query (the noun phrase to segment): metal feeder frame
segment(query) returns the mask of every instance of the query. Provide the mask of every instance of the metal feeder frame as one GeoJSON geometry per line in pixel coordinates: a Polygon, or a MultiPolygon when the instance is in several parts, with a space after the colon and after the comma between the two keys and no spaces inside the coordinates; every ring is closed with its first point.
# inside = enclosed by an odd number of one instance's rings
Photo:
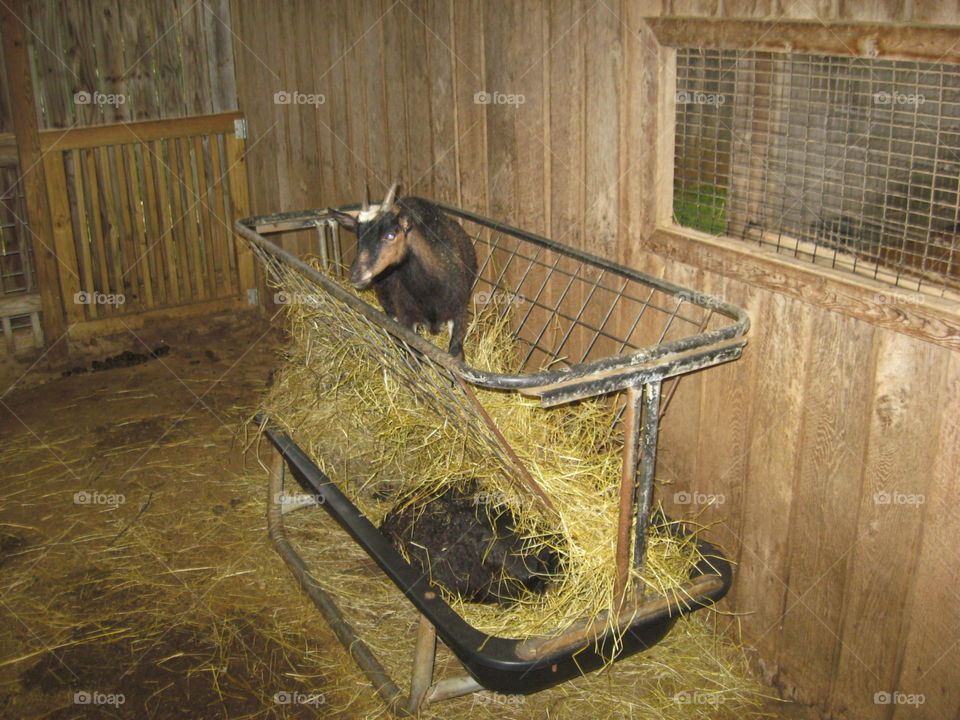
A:
{"type": "MultiPolygon", "coordinates": [[[[625,391],[624,405],[614,414],[624,430],[616,556],[619,611],[613,623],[606,616],[580,619],[557,636],[520,640],[490,636],[472,627],[456,613],[339,489],[288,436],[269,426],[263,432],[276,451],[271,465],[268,515],[271,541],[388,707],[399,715],[416,714],[423,705],[483,689],[504,693],[530,694],[591,670],[654,645],[667,634],[680,615],[714,603],[727,594],[732,578],[730,563],[706,541],[696,539],[703,559],[691,573],[690,582],[668,596],[644,596],[628,583],[630,564],[642,566],[651,512],[659,421],[681,375],[739,358],[750,322],[744,310],[706,295],[447,204],[437,203],[444,212],[460,221],[474,237],[480,268],[475,289],[527,306],[514,323],[517,346],[528,349],[521,365],[561,365],[557,368],[512,374],[489,372],[458,360],[343,288],[337,282],[264,237],[266,233],[316,229],[320,259],[327,272],[342,272],[348,256],[339,226],[324,209],[245,218],[234,224],[274,280],[310,290],[312,301],[336,318],[348,313],[361,328],[356,337],[382,354],[385,368],[441,414],[453,414],[499,458],[506,472],[529,482],[532,495],[549,512],[549,498],[536,496],[538,488],[471,390],[472,386],[518,392],[539,398],[544,408],[625,391]],[[405,696],[344,618],[331,595],[320,588],[285,534],[283,514],[318,504],[281,505],[287,470],[357,542],[421,613],[409,692],[405,696]],[[462,663],[469,675],[431,682],[437,634],[462,663]],[[574,334],[590,339],[578,361],[565,356],[562,351],[574,334]],[[635,336],[655,314],[665,321],[646,334],[657,342],[637,347],[635,336]],[[615,314],[632,326],[625,336],[615,335],[607,323],[615,314]],[[673,386],[662,403],[662,383],[672,378],[673,386]]],[[[688,535],[681,523],[668,523],[669,532],[688,535]]]]}

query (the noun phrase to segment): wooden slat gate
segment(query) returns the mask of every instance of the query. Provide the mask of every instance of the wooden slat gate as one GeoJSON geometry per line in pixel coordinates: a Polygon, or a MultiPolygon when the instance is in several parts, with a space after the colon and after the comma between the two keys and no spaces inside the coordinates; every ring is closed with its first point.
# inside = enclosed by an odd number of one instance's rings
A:
{"type": "Polygon", "coordinates": [[[235,112],[175,119],[46,131],[40,133],[64,316],[72,336],[88,336],[122,329],[131,315],[147,313],[159,316],[178,313],[184,305],[197,312],[248,306],[248,290],[256,287],[253,260],[248,250],[232,241],[232,220],[249,214],[242,116],[235,112]]]}

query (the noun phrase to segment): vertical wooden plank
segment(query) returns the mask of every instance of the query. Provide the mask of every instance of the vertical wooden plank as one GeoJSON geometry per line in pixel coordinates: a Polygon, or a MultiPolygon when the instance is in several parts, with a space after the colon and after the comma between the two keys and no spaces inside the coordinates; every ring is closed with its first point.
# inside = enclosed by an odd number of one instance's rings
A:
{"type": "Polygon", "coordinates": [[[960,585],[960,556],[955,545],[960,534],[960,510],[956,501],[960,494],[960,415],[956,411],[960,406],[960,353],[940,350],[938,354],[944,355],[947,366],[943,381],[934,383],[942,390],[938,399],[939,412],[934,408],[929,409],[929,418],[939,417],[940,429],[935,460],[923,509],[922,543],[916,558],[916,571],[909,590],[913,596],[901,635],[902,658],[898,676],[892,687],[906,696],[923,696],[922,706],[901,702],[894,705],[893,720],[910,720],[922,712],[926,717],[960,718],[960,699],[956,691],[960,674],[960,605],[957,601],[956,590],[960,585]]]}
{"type": "Polygon", "coordinates": [[[174,211],[172,203],[169,166],[165,158],[167,153],[166,141],[156,140],[144,145],[144,159],[150,166],[150,176],[155,180],[157,192],[159,233],[153,240],[163,248],[164,265],[166,270],[167,302],[179,303],[181,298],[189,295],[188,285],[183,285],[183,290],[181,294],[181,285],[184,281],[178,266],[178,259],[176,229],[174,223],[174,211]]]}
{"type": "Polygon", "coordinates": [[[585,33],[597,50],[586,53],[585,142],[585,177],[586,189],[585,227],[590,238],[590,251],[604,257],[616,257],[618,229],[619,165],[619,79],[621,72],[620,19],[611,8],[595,4],[582,21],[585,33]]]}
{"type": "MultiPolygon", "coordinates": [[[[114,186],[114,169],[108,153],[109,148],[101,146],[95,149],[96,182],[99,188],[102,211],[106,221],[104,243],[106,266],[109,279],[110,293],[127,295],[127,284],[123,275],[125,260],[121,247],[121,231],[119,224],[114,186]]],[[[106,305],[105,310],[110,313],[116,312],[120,306],[116,305],[106,305]]]]}
{"type": "Polygon", "coordinates": [[[355,136],[361,146],[352,145],[353,150],[360,156],[366,159],[361,169],[361,178],[369,179],[372,196],[383,195],[392,182],[389,149],[386,142],[387,132],[387,119],[384,112],[385,92],[384,84],[383,33],[382,15],[383,7],[380,0],[361,0],[356,12],[349,13],[348,25],[355,34],[354,38],[358,39],[354,54],[360,70],[360,82],[356,92],[362,95],[365,114],[355,136]]]}
{"type": "MultiPolygon", "coordinates": [[[[445,112],[438,99],[432,96],[433,64],[434,51],[439,49],[436,38],[424,26],[428,3],[418,1],[409,4],[410,13],[394,11],[391,15],[401,20],[404,94],[405,98],[405,121],[409,159],[404,192],[433,198],[436,191],[434,172],[435,152],[433,132],[433,115],[445,112]]],[[[442,9],[443,3],[437,3],[442,9]]]]}
{"type": "Polygon", "coordinates": [[[145,193],[142,198],[144,214],[144,241],[151,260],[151,276],[155,291],[155,301],[158,305],[171,303],[171,298],[169,265],[164,256],[165,240],[164,235],[163,212],[161,202],[161,184],[155,179],[154,166],[154,150],[150,144],[144,143],[133,146],[142,173],[145,193]]]}
{"type": "Polygon", "coordinates": [[[61,8],[55,3],[34,3],[26,3],[29,16],[28,25],[34,32],[38,32],[42,41],[33,41],[30,45],[33,62],[33,70],[38,107],[42,109],[42,117],[38,120],[41,128],[65,127],[70,124],[72,116],[73,92],[65,91],[78,80],[65,60],[67,56],[63,44],[63,37],[68,27],[61,8]]]}
{"type": "Polygon", "coordinates": [[[137,230],[133,218],[130,201],[131,195],[130,189],[135,182],[135,176],[129,176],[126,170],[125,150],[130,145],[117,145],[107,149],[108,157],[112,156],[110,166],[115,178],[116,199],[118,203],[116,214],[120,236],[123,261],[120,265],[121,280],[125,289],[126,301],[120,309],[128,312],[134,309],[149,307],[145,302],[146,291],[145,287],[150,281],[144,272],[148,265],[140,263],[136,243],[137,230]]]}
{"type": "Polygon", "coordinates": [[[217,286],[215,248],[215,240],[211,225],[211,216],[212,211],[207,176],[208,149],[206,151],[207,144],[212,138],[197,135],[193,139],[193,148],[197,177],[196,193],[197,191],[196,208],[199,218],[199,227],[202,246],[204,271],[203,275],[208,297],[218,297],[217,286]]]}
{"type": "Polygon", "coordinates": [[[232,225],[227,211],[228,205],[228,182],[222,170],[221,151],[222,135],[211,135],[209,139],[209,157],[211,164],[210,190],[208,194],[210,204],[209,211],[213,214],[212,229],[215,252],[218,295],[225,296],[238,292],[234,276],[230,269],[230,247],[233,240],[232,225]]]}
{"type": "Polygon", "coordinates": [[[517,4],[504,5],[490,1],[484,9],[486,21],[483,28],[483,41],[486,48],[498,48],[497,62],[487,63],[484,87],[479,90],[483,97],[474,102],[485,102],[488,132],[487,147],[487,164],[490,169],[489,182],[490,213],[499,221],[516,224],[518,183],[516,163],[517,159],[515,124],[515,105],[492,101],[494,98],[513,94],[514,71],[512,34],[519,19],[517,15],[519,9],[517,4]]]}
{"type": "Polygon", "coordinates": [[[453,43],[449,0],[438,2],[429,2],[424,9],[427,28],[426,41],[428,56],[430,90],[433,149],[432,197],[441,201],[457,204],[457,150],[456,113],[453,76],[456,59],[452,56],[451,47],[453,43]]]}
{"type": "Polygon", "coordinates": [[[549,110],[544,82],[550,76],[547,70],[553,58],[545,45],[544,28],[544,9],[534,4],[519,4],[516,8],[515,26],[511,39],[511,60],[515,67],[514,78],[508,91],[516,96],[517,104],[505,106],[514,116],[517,184],[517,209],[515,219],[519,226],[536,233],[546,234],[548,230],[546,211],[548,159],[553,149],[549,146],[548,124],[549,110]]]}
{"type": "Polygon", "coordinates": [[[843,598],[848,578],[848,552],[858,539],[857,516],[867,438],[862,419],[870,415],[870,383],[849,381],[854,377],[862,378],[872,359],[873,328],[858,320],[808,308],[818,329],[808,350],[809,360],[801,415],[799,462],[793,477],[794,495],[789,521],[786,573],[788,584],[777,658],[781,683],[797,692],[802,699],[815,703],[828,695],[840,651],[839,639],[843,620],[843,598]]]}
{"type": "MultiPolygon", "coordinates": [[[[294,165],[297,182],[295,196],[297,208],[316,207],[322,202],[319,187],[320,171],[319,167],[318,116],[326,105],[326,99],[317,77],[316,69],[312,61],[313,44],[312,37],[317,25],[315,21],[317,10],[315,3],[303,2],[297,6],[297,15],[303,20],[294,30],[293,34],[296,44],[296,82],[303,92],[313,97],[318,102],[301,106],[297,115],[300,137],[300,153],[294,165]],[[319,96],[323,96],[324,102],[319,104],[319,96]]],[[[309,247],[308,243],[301,248],[301,253],[309,247]]]]}
{"type": "Polygon", "coordinates": [[[211,95],[211,112],[220,113],[238,109],[237,100],[236,75],[231,44],[231,25],[232,21],[229,0],[206,0],[200,5],[203,15],[206,52],[206,65],[209,77],[208,81],[211,95]]]}
{"type": "Polygon", "coordinates": [[[329,113],[326,126],[321,129],[321,147],[326,148],[330,163],[323,166],[325,196],[323,201],[325,205],[335,205],[362,199],[362,187],[359,195],[352,192],[353,188],[351,170],[353,159],[349,150],[349,107],[346,65],[352,56],[346,51],[343,15],[331,2],[320,5],[320,17],[328,52],[322,56],[324,62],[321,76],[326,83],[327,101],[325,108],[329,113]]]}
{"type": "MultiPolygon", "coordinates": [[[[702,513],[709,508],[704,498],[709,494],[698,472],[701,459],[699,449],[701,426],[700,402],[703,397],[704,376],[711,371],[694,373],[682,376],[675,392],[667,405],[668,393],[672,387],[672,381],[665,384],[661,411],[664,412],[661,422],[657,468],[657,477],[670,480],[671,484],[664,487],[658,498],[672,511],[672,517],[691,519],[698,523],[702,522],[702,513]]],[[[670,280],[686,288],[702,287],[703,272],[689,266],[671,262],[667,273],[670,280]]],[[[672,297],[668,306],[671,310],[677,303],[672,297]]],[[[661,317],[661,324],[665,324],[666,317],[661,317]]]]}
{"type": "Polygon", "coordinates": [[[72,323],[83,319],[83,307],[75,302],[74,295],[80,292],[79,269],[74,241],[63,152],[51,151],[42,156],[47,185],[55,253],[60,287],[64,300],[64,308],[67,322],[72,323]]]}
{"type": "Polygon", "coordinates": [[[190,138],[179,138],[177,142],[181,165],[180,181],[184,190],[184,208],[182,222],[192,277],[195,290],[195,298],[208,298],[209,294],[205,279],[204,264],[205,260],[204,239],[201,233],[198,187],[195,175],[196,170],[194,162],[198,159],[193,156],[190,138]]]}
{"type": "Polygon", "coordinates": [[[57,278],[56,257],[54,253],[54,240],[48,207],[47,188],[41,158],[37,120],[25,30],[20,18],[25,16],[23,0],[5,3],[0,11],[0,25],[3,31],[3,55],[20,165],[24,171],[23,184],[28,219],[35,239],[33,248],[41,294],[44,330],[48,341],[56,341],[65,329],[64,314],[64,303],[57,278]]]}
{"type": "Polygon", "coordinates": [[[180,300],[196,299],[197,289],[191,283],[189,237],[186,225],[188,212],[184,208],[182,197],[184,180],[183,179],[184,172],[179,153],[178,143],[176,139],[161,140],[164,149],[163,162],[163,171],[160,175],[164,184],[170,203],[170,223],[166,226],[171,239],[173,263],[171,265],[172,274],[181,287],[180,300]]]}
{"type": "Polygon", "coordinates": [[[551,167],[551,221],[550,236],[553,240],[578,247],[582,247],[584,185],[584,130],[583,95],[585,86],[584,69],[585,44],[582,37],[583,4],[578,0],[564,0],[550,4],[550,129],[552,162],[551,167]]]}
{"type": "Polygon", "coordinates": [[[130,202],[133,210],[132,227],[132,237],[136,246],[135,257],[142,286],[142,302],[147,307],[154,307],[158,304],[155,298],[154,285],[160,282],[161,270],[155,262],[155,256],[148,245],[150,238],[145,210],[154,197],[145,190],[141,166],[138,162],[137,154],[138,144],[130,143],[119,148],[124,154],[123,160],[130,186],[130,202]]]}
{"type": "Polygon", "coordinates": [[[189,115],[184,97],[184,74],[180,59],[181,50],[179,41],[181,31],[179,19],[178,4],[173,2],[161,2],[148,5],[153,12],[153,25],[157,32],[153,51],[155,59],[156,74],[149,80],[158,86],[158,111],[160,117],[177,117],[189,115]]]}
{"type": "Polygon", "coordinates": [[[104,103],[104,121],[112,123],[130,120],[129,107],[126,84],[124,75],[126,67],[123,61],[123,46],[124,40],[120,15],[123,4],[117,0],[91,0],[91,5],[94,9],[92,20],[98,31],[98,64],[101,74],[101,91],[109,95],[125,98],[123,102],[104,103]]]}
{"type": "Polygon", "coordinates": [[[643,238],[654,229],[659,188],[656,182],[661,129],[658,109],[664,96],[658,65],[655,59],[670,51],[660,49],[656,39],[643,20],[645,16],[658,14],[648,3],[623,2],[623,51],[621,147],[626,150],[619,156],[620,192],[620,239],[619,255],[621,262],[634,267],[638,261],[633,258],[642,254],[643,238]]]}
{"type": "MultiPolygon", "coordinates": [[[[76,224],[79,234],[77,241],[81,265],[81,288],[87,292],[93,292],[96,288],[94,277],[93,237],[88,219],[86,191],[86,168],[84,156],[85,151],[79,150],[70,150],[70,154],[75,196],[76,224]]],[[[79,308],[78,316],[82,313],[89,317],[96,317],[96,306],[88,305],[86,310],[79,308]]]]}
{"type": "Polygon", "coordinates": [[[154,15],[150,5],[126,3],[122,5],[121,21],[124,33],[123,54],[123,64],[126,69],[125,87],[128,94],[128,118],[135,121],[160,117],[158,107],[158,83],[153,80],[157,77],[155,44],[163,31],[158,32],[154,23],[154,15]]]}
{"type": "Polygon", "coordinates": [[[752,348],[762,359],[764,370],[757,379],[751,411],[753,421],[747,453],[744,513],[739,531],[741,542],[738,559],[739,579],[732,592],[733,600],[739,610],[750,613],[743,626],[762,657],[773,658],[777,647],[787,579],[786,572],[787,522],[793,500],[793,473],[798,459],[800,415],[795,409],[804,405],[804,383],[813,330],[812,315],[803,303],[772,293],[759,293],[753,306],[746,308],[757,331],[751,342],[752,348]]]}
{"type": "MultiPolygon", "coordinates": [[[[224,137],[227,159],[231,204],[236,215],[234,220],[249,216],[249,201],[244,149],[244,142],[231,133],[224,137]]],[[[253,255],[245,243],[237,243],[237,255],[239,286],[242,294],[248,289],[257,287],[257,280],[255,276],[253,255]]]]}
{"type": "Polygon", "coordinates": [[[869,441],[863,463],[865,481],[861,488],[856,542],[851,554],[852,568],[845,596],[840,655],[831,695],[831,710],[865,718],[887,718],[891,707],[875,703],[876,693],[894,693],[897,674],[897,643],[902,640],[905,608],[919,553],[924,506],[916,498],[930,496],[930,480],[934,469],[941,418],[928,414],[941,398],[946,356],[938,347],[893,332],[877,329],[873,400],[869,420],[869,441]]]}
{"type": "MultiPolygon", "coordinates": [[[[89,204],[89,209],[91,249],[95,258],[97,274],[97,283],[91,291],[98,290],[106,294],[114,292],[109,272],[107,242],[103,224],[103,215],[98,174],[96,164],[96,149],[81,150],[84,160],[84,183],[89,204]]],[[[103,314],[109,310],[91,303],[89,307],[95,315],[103,314]]]]}
{"type": "MultiPolygon", "coordinates": [[[[385,103],[383,111],[389,151],[389,164],[387,171],[390,182],[398,178],[402,179],[401,195],[416,194],[429,195],[411,185],[417,178],[410,170],[410,155],[412,151],[408,143],[408,130],[407,103],[424,112],[429,117],[432,98],[428,95],[414,97],[408,92],[404,67],[407,59],[405,55],[414,33],[419,32],[419,39],[410,50],[426,58],[431,50],[429,41],[424,42],[423,24],[416,14],[416,4],[394,5],[385,2],[380,8],[387,13],[383,22],[389,30],[383,33],[383,46],[381,50],[383,58],[385,103]]],[[[425,59],[424,66],[430,66],[425,59]]],[[[424,149],[416,149],[419,154],[424,149]]]]}
{"type": "Polygon", "coordinates": [[[483,34],[476,30],[484,25],[482,0],[459,0],[451,5],[452,21],[453,53],[455,60],[453,73],[459,161],[458,183],[458,202],[463,208],[488,215],[489,210],[486,200],[486,192],[489,187],[486,146],[485,106],[474,103],[475,93],[484,89],[484,57],[483,34]]]}

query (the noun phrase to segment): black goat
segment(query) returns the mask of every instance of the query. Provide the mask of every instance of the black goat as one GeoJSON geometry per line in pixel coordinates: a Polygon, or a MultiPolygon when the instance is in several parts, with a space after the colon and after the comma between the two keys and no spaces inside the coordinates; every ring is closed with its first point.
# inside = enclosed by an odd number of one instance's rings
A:
{"type": "Polygon", "coordinates": [[[395,201],[397,183],[393,183],[381,205],[371,207],[366,200],[361,210],[348,212],[332,210],[331,214],[341,225],[358,235],[357,255],[351,266],[349,274],[351,284],[362,289],[372,285],[385,314],[416,331],[421,325],[435,335],[446,322],[451,334],[449,353],[462,359],[469,303],[477,268],[475,251],[469,237],[459,224],[447,216],[433,203],[417,197],[408,197],[395,201]]]}

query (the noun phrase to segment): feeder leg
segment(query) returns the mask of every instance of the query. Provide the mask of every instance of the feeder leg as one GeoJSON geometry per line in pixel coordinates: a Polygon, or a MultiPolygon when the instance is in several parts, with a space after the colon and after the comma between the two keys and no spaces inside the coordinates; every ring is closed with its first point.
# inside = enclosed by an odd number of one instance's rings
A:
{"type": "Polygon", "coordinates": [[[329,263],[327,237],[327,227],[325,223],[316,223],[318,249],[321,260],[321,266],[325,272],[329,272],[329,263]]]}
{"type": "Polygon", "coordinates": [[[639,568],[644,564],[650,509],[652,504],[658,435],[659,413],[662,382],[658,380],[644,385],[643,409],[642,442],[640,450],[639,496],[637,504],[637,518],[635,536],[634,565],[639,568]]]}
{"type": "Polygon", "coordinates": [[[406,709],[412,716],[418,712],[431,685],[435,659],[436,641],[436,631],[434,627],[425,616],[420,615],[415,648],[410,693],[406,709]]]}
{"type": "Polygon", "coordinates": [[[274,547],[284,560],[301,587],[321,613],[338,639],[364,673],[378,694],[391,709],[398,714],[404,714],[400,705],[401,695],[399,689],[368,646],[357,636],[352,627],[346,620],[332,597],[321,588],[287,538],[280,502],[285,474],[285,463],[281,453],[275,449],[271,464],[268,497],[268,531],[274,547]]]}
{"type": "Polygon", "coordinates": [[[636,473],[638,458],[637,450],[640,428],[639,424],[642,389],[637,386],[629,386],[627,390],[626,404],[623,416],[623,435],[624,441],[619,502],[619,510],[616,559],[616,581],[614,595],[618,603],[624,600],[629,570],[631,535],[634,511],[636,473]]]}
{"type": "Polygon", "coordinates": [[[465,695],[471,693],[485,689],[470,676],[459,676],[441,680],[432,687],[426,699],[428,704],[465,695]]]}

